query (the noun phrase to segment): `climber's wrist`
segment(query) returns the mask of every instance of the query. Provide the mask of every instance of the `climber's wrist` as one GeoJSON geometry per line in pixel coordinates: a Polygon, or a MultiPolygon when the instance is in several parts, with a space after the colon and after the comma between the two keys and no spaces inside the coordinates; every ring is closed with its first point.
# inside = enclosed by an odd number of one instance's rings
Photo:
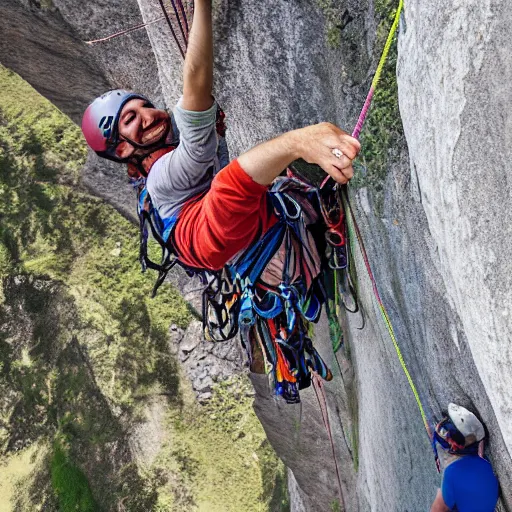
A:
{"type": "Polygon", "coordinates": [[[307,135],[304,131],[304,129],[297,129],[292,131],[288,132],[283,135],[286,141],[288,153],[290,157],[290,162],[302,158],[302,155],[304,147],[308,142],[307,139],[307,135]]]}

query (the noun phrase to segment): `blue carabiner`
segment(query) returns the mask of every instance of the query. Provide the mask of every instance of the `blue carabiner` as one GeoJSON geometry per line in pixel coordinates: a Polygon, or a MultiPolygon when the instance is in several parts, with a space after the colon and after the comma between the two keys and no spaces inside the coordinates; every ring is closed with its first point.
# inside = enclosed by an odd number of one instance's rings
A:
{"type": "Polygon", "coordinates": [[[296,324],[297,318],[295,307],[297,300],[297,293],[295,289],[291,287],[281,284],[279,287],[280,292],[285,302],[285,309],[287,320],[287,326],[288,334],[291,335],[294,330],[296,324]]]}
{"type": "Polygon", "coordinates": [[[240,323],[247,326],[253,326],[256,320],[255,312],[253,306],[253,294],[251,290],[246,290],[243,294],[241,299],[241,303],[239,315],[239,319],[240,323]]]}

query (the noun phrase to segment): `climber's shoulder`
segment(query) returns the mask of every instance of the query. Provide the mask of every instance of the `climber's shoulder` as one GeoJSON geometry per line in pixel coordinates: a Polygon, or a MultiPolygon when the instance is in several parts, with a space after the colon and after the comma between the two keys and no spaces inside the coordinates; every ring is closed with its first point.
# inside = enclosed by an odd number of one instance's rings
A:
{"type": "Polygon", "coordinates": [[[443,499],[448,506],[453,508],[456,504],[459,510],[479,510],[492,512],[497,502],[499,489],[498,481],[493,472],[491,465],[487,460],[476,455],[467,455],[451,463],[446,469],[443,476],[442,491],[443,499]]]}

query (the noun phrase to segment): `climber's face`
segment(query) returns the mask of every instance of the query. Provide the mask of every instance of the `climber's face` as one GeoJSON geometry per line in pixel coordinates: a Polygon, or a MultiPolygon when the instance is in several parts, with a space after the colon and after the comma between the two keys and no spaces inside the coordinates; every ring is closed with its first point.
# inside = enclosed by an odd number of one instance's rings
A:
{"type": "Polygon", "coordinates": [[[118,123],[119,137],[121,141],[117,147],[116,154],[121,158],[127,158],[147,154],[147,149],[159,143],[168,133],[171,128],[170,116],[167,112],[152,107],[151,104],[141,99],[136,98],[129,101],[124,106],[121,112],[118,123]]]}

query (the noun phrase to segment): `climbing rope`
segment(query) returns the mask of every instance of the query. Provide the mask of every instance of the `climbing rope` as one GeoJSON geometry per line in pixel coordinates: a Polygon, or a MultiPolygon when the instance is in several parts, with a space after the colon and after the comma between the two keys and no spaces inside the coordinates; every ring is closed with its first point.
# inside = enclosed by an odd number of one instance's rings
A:
{"type": "Polygon", "coordinates": [[[358,138],[362,129],[362,127],[367,116],[370,105],[372,101],[375,90],[380,80],[381,74],[388,56],[389,51],[398,27],[400,17],[403,7],[403,0],[399,0],[399,4],[390,30],[378,65],[372,81],[371,86],[365,101],[357,122],[352,134],[353,137],[358,138]]]}
{"type": "MultiPolygon", "coordinates": [[[[351,207],[346,185],[341,189],[343,194],[346,209],[350,214],[351,224],[347,222],[350,234],[349,239],[354,239],[354,232],[372,285],[374,295],[378,304],[380,312],[385,324],[402,368],[415,399],[427,433],[430,439],[433,437],[428,419],[417,389],[406,364],[395,334],[393,327],[386,309],[381,298],[374,275],[371,268],[360,230],[351,207]]],[[[379,82],[390,48],[395,36],[399,23],[400,16],[403,9],[404,0],[399,0],[399,4],[374,76],[367,96],[352,134],[353,137],[358,138],[360,134],[368,113],[374,94],[376,88],[379,82]]],[[[322,183],[321,188],[332,178],[328,175],[322,183]]]]}
{"type": "MultiPolygon", "coordinates": [[[[164,14],[166,20],[171,32],[174,39],[182,56],[183,60],[185,57],[185,52],[182,48],[179,40],[175,31],[168,13],[165,7],[163,0],[158,0],[161,8],[164,14]]],[[[173,5],[174,7],[174,3],[173,1],[173,5]]],[[[180,22],[180,26],[181,28],[181,24],[180,22]]]]}
{"type": "Polygon", "coordinates": [[[98,43],[107,41],[121,36],[129,33],[133,31],[139,30],[146,27],[156,23],[165,19],[165,16],[162,16],[154,20],[131,27],[102,38],[88,41],[85,41],[86,44],[91,45],[98,43]]]}
{"type": "MultiPolygon", "coordinates": [[[[373,97],[376,88],[380,80],[381,75],[388,56],[389,51],[397,30],[401,13],[403,8],[403,0],[399,0],[399,4],[396,11],[393,23],[391,27],[374,76],[368,93],[359,116],[355,127],[352,133],[353,137],[358,139],[367,116],[373,97]]],[[[321,188],[332,178],[328,176],[322,181],[321,188]]]]}
{"type": "MultiPolygon", "coordinates": [[[[403,371],[406,377],[416,402],[427,433],[429,438],[432,438],[431,428],[421,400],[415,384],[408,369],[399,345],[389,316],[381,298],[375,278],[371,268],[364,242],[352,208],[350,204],[347,188],[343,186],[342,190],[344,197],[346,206],[350,216],[351,223],[347,223],[351,236],[352,241],[354,232],[372,285],[373,291],[379,307],[380,312],[387,329],[403,371]]],[[[355,127],[352,134],[355,138],[359,138],[366,117],[376,88],[378,84],[392,43],[398,26],[400,17],[403,7],[403,0],[400,0],[398,7],[375,74],[368,94],[355,127]]]]}
{"type": "Polygon", "coordinates": [[[343,496],[341,478],[337,461],[334,442],[328,413],[327,400],[325,393],[324,385],[321,378],[316,372],[312,372],[312,382],[316,397],[319,404],[322,415],[323,422],[329,438],[334,462],[337,479],[341,510],[345,510],[344,500],[343,496]]]}
{"type": "MultiPolygon", "coordinates": [[[[188,43],[189,27],[187,12],[183,4],[182,0],[171,0],[171,4],[181,33],[182,43],[173,26],[172,21],[166,8],[163,0],[158,0],[163,14],[162,16],[151,21],[133,26],[105,37],[84,42],[89,45],[107,41],[146,27],[161,21],[165,19],[169,27],[175,42],[183,59],[184,59],[188,43]]],[[[193,3],[189,3],[191,12],[193,12],[193,3]]]]}
{"type": "Polygon", "coordinates": [[[406,377],[415,399],[423,421],[426,430],[430,439],[432,436],[431,429],[417,389],[411,376],[404,359],[395,335],[393,327],[386,309],[380,296],[375,278],[371,268],[360,230],[349,202],[348,193],[344,187],[344,195],[345,203],[350,214],[351,224],[347,223],[349,231],[350,237],[353,241],[354,232],[372,285],[373,291],[379,307],[379,309],[393,344],[403,371],[406,377]]]}
{"type": "MultiPolygon", "coordinates": [[[[171,4],[175,15],[175,17],[178,23],[183,40],[183,43],[186,49],[182,53],[183,57],[186,50],[187,45],[188,41],[188,37],[185,34],[185,30],[183,27],[183,25],[175,0],[171,0],[171,4]]],[[[164,10],[164,14],[167,14],[167,10],[163,6],[163,0],[160,4],[164,10]]],[[[166,18],[170,26],[170,19],[167,15],[166,18]]],[[[184,15],[184,8],[180,14],[184,15]]],[[[184,5],[180,2],[182,9],[184,5]]],[[[181,51],[181,45],[179,45],[180,49],[181,51]]]]}
{"type": "Polygon", "coordinates": [[[187,44],[188,42],[189,29],[187,15],[183,4],[181,0],[177,0],[176,4],[177,3],[180,10],[181,15],[181,19],[182,19],[185,26],[185,29],[184,38],[187,44]]]}

